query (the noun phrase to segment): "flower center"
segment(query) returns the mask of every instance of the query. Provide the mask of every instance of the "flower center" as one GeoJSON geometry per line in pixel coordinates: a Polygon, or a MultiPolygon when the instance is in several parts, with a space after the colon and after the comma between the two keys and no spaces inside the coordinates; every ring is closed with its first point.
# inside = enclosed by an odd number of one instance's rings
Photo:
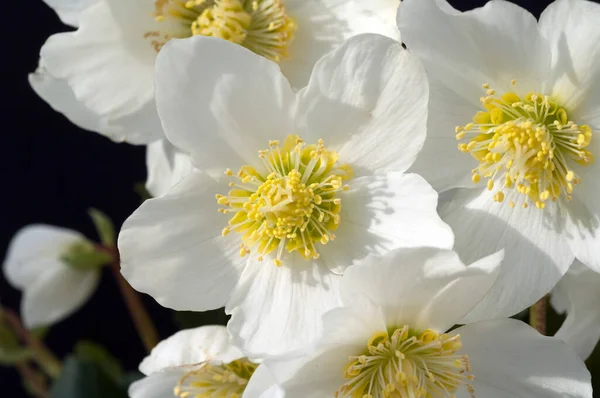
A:
{"type": "Polygon", "coordinates": [[[336,398],[346,397],[357,398],[417,398],[421,397],[442,398],[454,397],[453,393],[463,384],[473,397],[474,391],[470,381],[474,379],[470,373],[470,365],[467,355],[456,355],[462,346],[460,335],[441,334],[429,329],[421,333],[414,331],[406,325],[395,330],[391,335],[387,332],[377,332],[368,340],[367,349],[362,355],[351,356],[344,370],[344,377],[347,381],[335,394],[336,398]]]}
{"type": "MultiPolygon", "coordinates": [[[[459,150],[470,153],[479,162],[479,166],[473,170],[472,182],[478,183],[482,177],[487,178],[487,189],[492,190],[498,188],[494,196],[494,201],[501,202],[505,199],[504,189],[514,188],[520,195],[515,198],[527,209],[530,200],[537,208],[544,209],[548,200],[557,201],[560,197],[570,200],[574,188],[582,181],[575,171],[576,166],[587,166],[593,162],[594,157],[586,148],[592,140],[592,129],[587,125],[578,125],[569,119],[567,112],[548,96],[538,93],[529,93],[523,98],[513,92],[508,92],[500,97],[496,96],[495,90],[484,84],[488,94],[480,99],[486,111],[480,111],[473,117],[473,122],[456,128],[456,139],[461,140],[466,138],[469,142],[458,144],[459,150]]],[[[516,202],[511,200],[509,205],[515,208],[516,202]]]]}
{"type": "MultiPolygon", "coordinates": [[[[295,21],[287,15],[281,0],[155,0],[156,10],[155,15],[157,22],[164,22],[171,26],[179,26],[171,34],[164,37],[167,41],[172,37],[187,37],[195,35],[213,36],[239,44],[260,55],[273,61],[279,62],[288,55],[287,50],[292,41],[297,27],[295,21]]],[[[154,40],[153,44],[158,51],[166,41],[156,40],[161,37],[158,33],[158,37],[151,36],[154,40]]]]}
{"type": "Polygon", "coordinates": [[[198,368],[185,374],[179,381],[174,390],[175,397],[185,398],[198,397],[213,397],[236,398],[241,397],[248,382],[258,365],[249,361],[246,357],[227,364],[215,365],[208,363],[204,363],[198,368]]]}
{"type": "MultiPolygon", "coordinates": [[[[242,237],[240,255],[244,256],[253,250],[257,252],[259,262],[268,254],[276,250],[275,264],[281,267],[284,250],[290,253],[296,251],[305,259],[318,258],[317,244],[325,245],[335,238],[334,232],[340,225],[341,200],[337,194],[350,188],[342,181],[352,178],[352,168],[348,165],[337,165],[338,155],[335,151],[326,151],[322,139],[315,145],[306,145],[297,135],[289,135],[281,148],[278,141],[269,141],[269,149],[259,151],[259,156],[264,166],[264,171],[257,171],[254,167],[247,165],[241,167],[237,174],[238,183],[231,182],[228,195],[215,195],[219,204],[226,207],[218,210],[225,214],[233,214],[228,226],[223,230],[223,237],[232,231],[240,233],[242,237]]],[[[225,173],[232,177],[232,171],[228,169],[225,173]]]]}

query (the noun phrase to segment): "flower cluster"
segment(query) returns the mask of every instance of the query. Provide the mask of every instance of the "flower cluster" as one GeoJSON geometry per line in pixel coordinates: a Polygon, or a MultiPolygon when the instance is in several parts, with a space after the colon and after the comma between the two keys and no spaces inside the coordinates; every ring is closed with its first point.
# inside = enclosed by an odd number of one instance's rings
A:
{"type": "MultiPolygon", "coordinates": [[[[129,386],[129,397],[325,398],[592,397],[591,377],[584,363],[600,338],[600,169],[597,162],[600,146],[600,5],[586,0],[556,0],[538,18],[509,1],[491,0],[484,7],[461,13],[443,0],[101,0],[51,2],[62,20],[78,30],[51,36],[42,48],[38,70],[29,77],[33,90],[76,125],[131,144],[147,144],[148,190],[151,195],[123,224],[116,239],[104,218],[93,217],[103,242],[97,245],[74,231],[35,225],[21,230],[12,241],[3,269],[11,284],[24,291],[22,314],[26,326],[50,325],[62,319],[82,305],[98,285],[101,265],[112,265],[136,291],[149,294],[161,305],[179,311],[204,311],[224,308],[230,318],[226,326],[206,326],[182,331],[156,345],[139,367],[144,377],[129,386]],[[555,337],[544,337],[544,305],[549,294],[555,310],[568,316],[555,337]],[[518,319],[507,319],[530,307],[536,330],[518,319]]],[[[140,307],[125,296],[134,313],[140,307]]],[[[147,348],[155,345],[146,333],[147,348]]],[[[135,317],[139,331],[145,322],[135,317]]]]}

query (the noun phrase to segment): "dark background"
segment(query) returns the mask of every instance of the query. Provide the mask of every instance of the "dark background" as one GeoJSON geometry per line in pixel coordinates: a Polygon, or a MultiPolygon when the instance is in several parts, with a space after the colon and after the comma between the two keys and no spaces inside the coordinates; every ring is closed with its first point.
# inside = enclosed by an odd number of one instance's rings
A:
{"type": "MultiPolygon", "coordinates": [[[[116,144],[100,135],[78,129],[36,96],[29,86],[26,75],[37,68],[39,49],[50,35],[70,29],[61,23],[55,13],[40,0],[3,1],[2,36],[4,40],[1,63],[2,89],[0,177],[0,252],[3,257],[12,235],[23,226],[34,223],[43,223],[67,227],[81,232],[96,240],[95,230],[86,213],[88,208],[95,207],[106,213],[119,226],[140,203],[140,197],[133,189],[134,185],[145,180],[145,149],[124,144],[116,144]]],[[[135,370],[145,353],[122,301],[112,273],[105,269],[101,287],[82,311],[53,327],[46,339],[47,345],[61,357],[68,354],[77,340],[86,339],[98,342],[120,359],[127,370],[135,370]]],[[[143,296],[144,301],[156,324],[161,338],[166,338],[177,330],[172,311],[162,308],[148,296],[143,296]]],[[[2,395],[18,398],[25,397],[18,374],[11,369],[0,367],[0,383],[2,395]]],[[[0,275],[0,303],[18,311],[21,293],[14,289],[0,275]]],[[[549,0],[513,0],[537,16],[549,4],[549,0]]],[[[449,2],[463,11],[486,4],[486,0],[470,1],[455,0],[449,2]]],[[[221,312],[215,311],[198,316],[202,323],[222,323],[225,319],[221,312]]]]}

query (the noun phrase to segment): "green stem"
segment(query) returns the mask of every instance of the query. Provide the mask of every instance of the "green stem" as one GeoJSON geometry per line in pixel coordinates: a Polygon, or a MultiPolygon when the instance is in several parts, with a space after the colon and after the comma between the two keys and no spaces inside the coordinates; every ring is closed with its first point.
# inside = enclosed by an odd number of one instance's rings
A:
{"type": "Polygon", "coordinates": [[[530,325],[536,329],[540,334],[545,335],[547,334],[547,312],[548,302],[549,296],[545,296],[532,306],[530,308],[530,325]]]}
{"type": "Polygon", "coordinates": [[[121,293],[137,331],[148,353],[157,345],[159,341],[156,329],[151,319],[138,294],[123,277],[120,271],[120,263],[118,255],[115,250],[110,248],[106,250],[112,251],[114,259],[111,264],[111,268],[119,286],[121,293]]]}
{"type": "Polygon", "coordinates": [[[14,331],[27,346],[31,351],[36,362],[44,372],[54,379],[58,378],[62,369],[62,363],[42,342],[23,326],[19,317],[16,313],[9,309],[3,308],[2,312],[5,320],[6,320],[14,331]]]}

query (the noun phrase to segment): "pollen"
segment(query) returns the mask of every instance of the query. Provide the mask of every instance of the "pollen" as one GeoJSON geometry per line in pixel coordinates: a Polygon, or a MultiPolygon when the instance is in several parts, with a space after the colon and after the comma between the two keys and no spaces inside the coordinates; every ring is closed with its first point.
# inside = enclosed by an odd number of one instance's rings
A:
{"type": "Polygon", "coordinates": [[[241,45],[258,54],[273,61],[278,62],[288,57],[288,49],[293,40],[297,27],[296,23],[287,13],[281,0],[156,0],[154,18],[170,32],[164,36],[157,32],[146,33],[157,43],[153,44],[158,51],[166,41],[172,37],[182,38],[197,35],[216,37],[241,45]]]}
{"type": "Polygon", "coordinates": [[[241,246],[240,255],[256,254],[258,260],[262,261],[269,254],[273,253],[275,266],[283,266],[285,255],[296,252],[304,259],[319,259],[319,246],[327,245],[335,239],[335,232],[341,224],[342,200],[339,196],[350,187],[343,182],[352,178],[352,168],[346,164],[338,164],[338,154],[325,148],[323,140],[319,140],[317,144],[307,145],[297,135],[289,135],[281,146],[279,141],[269,141],[269,149],[261,150],[258,155],[263,167],[259,169],[246,165],[241,167],[235,177],[238,181],[229,183],[231,189],[227,195],[216,195],[217,203],[225,207],[218,210],[222,213],[232,215],[227,226],[223,231],[223,236],[235,230],[241,237],[241,246]]]}
{"type": "Polygon", "coordinates": [[[376,398],[403,397],[426,398],[432,397],[441,398],[453,398],[456,391],[464,384],[473,397],[474,391],[470,383],[474,378],[470,373],[471,369],[468,357],[459,353],[462,347],[460,335],[441,334],[429,329],[422,332],[411,329],[407,324],[391,333],[387,331],[375,333],[369,340],[365,351],[358,355],[349,357],[349,362],[343,370],[343,375],[346,381],[335,394],[336,398],[348,397],[355,398],[376,398]]]}
{"type": "MultiPolygon", "coordinates": [[[[506,195],[510,195],[510,206],[526,208],[532,205],[539,209],[544,209],[548,201],[571,200],[573,191],[582,181],[577,172],[578,168],[590,165],[594,160],[592,153],[586,149],[591,143],[594,133],[589,125],[579,125],[568,118],[568,112],[549,96],[534,92],[521,96],[514,92],[507,92],[500,96],[487,84],[483,84],[487,94],[480,99],[484,109],[476,114],[471,123],[455,128],[457,140],[461,141],[458,146],[459,150],[469,153],[479,164],[473,171],[472,181],[477,184],[483,178],[487,179],[487,189],[494,192],[493,198],[497,202],[503,202],[506,195]]],[[[517,86],[516,80],[512,80],[510,85],[517,86]]]]}
{"type": "Polygon", "coordinates": [[[250,378],[259,365],[249,361],[246,357],[226,364],[221,364],[217,365],[209,363],[202,363],[186,374],[180,379],[174,389],[174,396],[181,398],[206,397],[224,397],[237,398],[241,397],[247,385],[250,378]]]}

